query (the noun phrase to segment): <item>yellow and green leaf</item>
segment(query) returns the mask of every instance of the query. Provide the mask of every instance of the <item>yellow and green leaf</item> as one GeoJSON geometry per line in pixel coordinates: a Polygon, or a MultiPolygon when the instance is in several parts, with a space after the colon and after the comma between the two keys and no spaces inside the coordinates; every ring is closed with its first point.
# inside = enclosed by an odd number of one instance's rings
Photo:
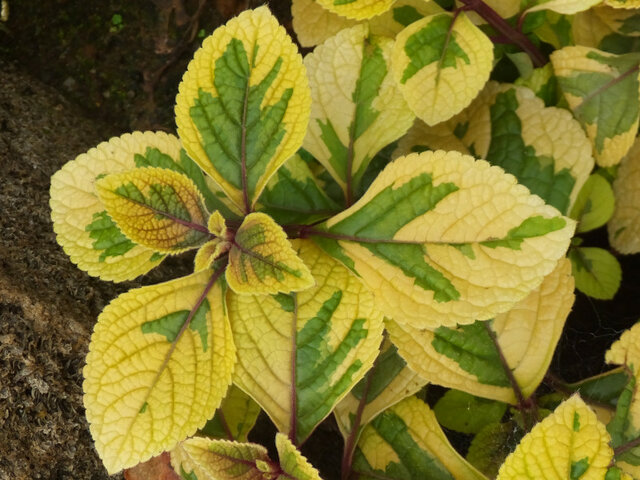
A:
{"type": "Polygon", "coordinates": [[[610,26],[596,13],[597,8],[593,8],[579,13],[573,16],[571,24],[571,34],[573,38],[572,45],[580,45],[585,47],[598,48],[606,50],[603,45],[614,33],[610,26]]]}
{"type": "Polygon", "coordinates": [[[613,7],[611,8],[630,9],[636,9],[640,8],[640,0],[604,0],[604,4],[613,7]]]}
{"type": "Polygon", "coordinates": [[[550,56],[560,87],[569,106],[586,131],[591,141],[595,159],[599,166],[611,166],[619,163],[629,150],[634,142],[639,123],[640,101],[638,73],[638,64],[640,57],[636,54],[616,55],[584,46],[573,46],[557,50],[550,56]]]}
{"type": "Polygon", "coordinates": [[[393,74],[409,106],[417,116],[430,125],[434,125],[450,118],[469,105],[484,86],[492,69],[493,55],[493,45],[487,36],[470,21],[463,12],[457,16],[448,12],[429,16],[410,25],[397,35],[393,53],[393,74]]]}
{"type": "Polygon", "coordinates": [[[210,216],[207,222],[207,230],[215,237],[204,244],[199,248],[194,258],[194,271],[197,272],[206,268],[210,268],[219,257],[230,249],[231,244],[228,240],[228,232],[225,220],[219,211],[214,211],[210,216]]]}
{"type": "Polygon", "coordinates": [[[233,382],[254,398],[269,415],[280,431],[287,432],[298,443],[304,440],[363,376],[374,362],[382,336],[382,315],[375,307],[372,294],[346,269],[309,241],[296,241],[294,245],[298,255],[309,267],[316,280],[316,286],[298,293],[267,296],[236,295],[229,291],[228,304],[234,337],[239,353],[239,358],[233,382]]]}
{"type": "Polygon", "coordinates": [[[204,205],[204,200],[195,184],[187,177],[172,170],[158,167],[144,167],[126,172],[108,175],[96,181],[95,185],[99,198],[105,206],[107,213],[122,233],[135,242],[160,253],[175,254],[204,244],[210,236],[206,223],[209,215],[204,205]]]}
{"type": "Polygon", "coordinates": [[[613,215],[615,202],[614,193],[608,181],[603,176],[596,174],[592,174],[587,180],[582,187],[574,204],[571,210],[571,217],[578,221],[576,233],[581,233],[590,231],[605,225],[613,215]]]}
{"type": "Polygon", "coordinates": [[[610,439],[603,424],[598,421],[595,414],[578,396],[574,395],[562,404],[550,415],[532,429],[523,439],[517,448],[507,459],[500,469],[497,480],[523,479],[570,480],[604,479],[614,452],[608,444],[610,439]]]}
{"type": "Polygon", "coordinates": [[[84,371],[84,405],[96,448],[110,474],[137,464],[170,448],[205,425],[225,396],[235,361],[235,349],[226,312],[224,287],[218,279],[220,272],[205,271],[165,283],[132,290],[119,296],[106,307],[99,317],[91,341],[84,371]]]}
{"type": "Polygon", "coordinates": [[[452,480],[456,479],[479,480],[487,480],[484,476],[460,456],[451,445],[438,423],[434,414],[427,404],[414,397],[410,397],[381,413],[364,429],[354,456],[353,469],[353,478],[360,480],[371,480],[380,478],[401,479],[432,479],[452,480]]]}
{"type": "Polygon", "coordinates": [[[539,1],[540,0],[534,2],[536,5],[529,8],[525,11],[525,14],[537,11],[548,10],[565,15],[573,15],[579,12],[587,10],[596,5],[602,2],[602,0],[545,0],[539,1]]]}
{"type": "Polygon", "coordinates": [[[214,32],[196,53],[183,78],[176,101],[176,120],[179,135],[187,152],[218,184],[239,209],[246,213],[250,211],[270,178],[278,169],[301,145],[306,129],[310,106],[310,98],[307,79],[301,57],[288,35],[265,6],[253,10],[245,11],[214,32]]]}
{"type": "Polygon", "coordinates": [[[278,480],[282,479],[307,480],[321,480],[318,472],[299,451],[287,436],[279,432],[276,436],[276,447],[278,454],[283,475],[278,477],[278,480]]]}
{"type": "Polygon", "coordinates": [[[344,191],[347,204],[353,203],[354,195],[371,160],[383,147],[397,139],[407,131],[413,122],[414,116],[408,108],[390,72],[393,41],[386,38],[371,36],[367,25],[357,25],[341,32],[318,47],[304,59],[308,71],[313,102],[309,127],[303,147],[324,166],[344,191]]]}
{"type": "Polygon", "coordinates": [[[232,384],[229,388],[225,397],[220,406],[216,411],[214,417],[207,421],[204,427],[199,430],[199,434],[212,438],[223,439],[241,442],[247,442],[248,435],[254,426],[261,410],[258,404],[239,388],[232,384]]]}
{"type": "Polygon", "coordinates": [[[472,323],[476,320],[486,320],[506,311],[540,285],[566,251],[575,223],[516,183],[516,178],[485,162],[454,152],[437,151],[410,155],[396,159],[383,170],[360,200],[350,208],[308,232],[319,245],[361,277],[363,282],[374,292],[379,307],[385,315],[399,323],[418,329],[472,323]]]}
{"type": "Polygon", "coordinates": [[[361,20],[367,19],[381,14],[390,9],[395,0],[316,0],[319,5],[333,13],[350,19],[361,20]]]}
{"type": "Polygon", "coordinates": [[[386,325],[391,339],[410,368],[429,382],[460,390],[478,396],[513,404],[517,400],[500,357],[503,356],[525,398],[532,394],[542,380],[548,368],[567,316],[573,303],[573,281],[568,260],[563,259],[552,273],[546,277],[541,286],[508,312],[497,316],[492,322],[479,322],[454,328],[440,327],[432,331],[390,321],[386,325]]]}
{"type": "Polygon", "coordinates": [[[618,170],[617,176],[613,184],[613,189],[615,197],[615,207],[613,215],[607,226],[610,245],[623,254],[640,253],[640,211],[638,207],[640,203],[640,140],[636,140],[626,158],[624,158],[618,170]]]}
{"type": "Polygon", "coordinates": [[[154,250],[134,243],[121,232],[106,211],[105,206],[96,193],[94,183],[105,175],[133,170],[139,162],[162,157],[166,165],[180,162],[180,142],[176,137],[162,132],[136,132],[113,138],[99,145],[69,162],[52,177],[50,191],[53,226],[57,236],[57,240],[74,263],[91,275],[118,282],[132,279],[147,272],[159,264],[164,257],[154,250]]]}
{"type": "Polygon", "coordinates": [[[573,274],[575,278],[576,288],[587,295],[591,297],[603,300],[608,300],[612,299],[618,290],[622,277],[622,272],[621,267],[617,259],[610,253],[602,248],[594,247],[572,247],[569,251],[568,257],[571,261],[573,274]]]}
{"type": "Polygon", "coordinates": [[[285,293],[304,290],[313,286],[315,281],[308,268],[295,252],[281,227],[277,224],[267,215],[263,213],[252,213],[247,215],[236,233],[229,252],[229,262],[226,272],[226,280],[229,285],[236,293],[245,294],[276,294],[280,292],[285,293]]]}

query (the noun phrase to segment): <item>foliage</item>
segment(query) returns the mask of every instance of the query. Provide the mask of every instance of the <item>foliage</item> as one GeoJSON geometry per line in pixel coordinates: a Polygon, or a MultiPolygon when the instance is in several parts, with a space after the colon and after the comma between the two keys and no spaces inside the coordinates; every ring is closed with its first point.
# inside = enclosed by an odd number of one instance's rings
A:
{"type": "Polygon", "coordinates": [[[595,298],[613,298],[622,276],[615,254],[601,248],[583,246],[579,234],[607,225],[612,245],[622,253],[639,253],[638,179],[639,53],[623,49],[625,38],[639,35],[640,4],[609,1],[463,1],[463,8],[445,10],[446,1],[293,0],[294,24],[300,43],[317,47],[304,58],[266,7],[242,13],[203,41],[182,79],[175,108],[178,137],[159,132],[137,132],[110,139],[65,165],[51,180],[51,208],[56,237],[73,262],[93,276],[119,283],[145,274],[169,256],[195,251],[193,275],[128,291],[112,301],[98,317],[84,371],[84,401],[96,448],[111,474],[170,450],[174,469],[184,478],[321,478],[297,449],[332,412],[344,437],[343,478],[607,478],[629,478],[640,470],[640,409],[636,394],[638,326],[623,334],[607,354],[607,362],[625,367],[571,386],[556,380],[557,394],[536,398],[574,299],[574,287],[595,298]],[[261,409],[276,424],[278,461],[247,438],[261,409]],[[466,459],[451,444],[442,426],[474,437],[466,459]],[[450,389],[430,408],[423,393],[428,382],[450,389]]]}

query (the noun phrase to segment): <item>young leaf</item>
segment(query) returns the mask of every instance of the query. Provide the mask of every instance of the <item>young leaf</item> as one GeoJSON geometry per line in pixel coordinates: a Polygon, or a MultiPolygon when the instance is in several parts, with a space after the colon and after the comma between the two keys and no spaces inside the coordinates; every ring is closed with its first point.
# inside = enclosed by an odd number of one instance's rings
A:
{"type": "Polygon", "coordinates": [[[278,171],[270,180],[260,198],[258,208],[268,214],[280,225],[293,224],[311,223],[328,217],[340,210],[339,206],[331,199],[327,195],[305,161],[298,155],[293,155],[278,171]]]}
{"type": "Polygon", "coordinates": [[[481,30],[474,26],[464,13],[457,15],[446,13],[432,15],[413,23],[398,34],[393,51],[393,74],[409,106],[417,116],[431,126],[448,119],[470,104],[485,84],[492,69],[493,55],[493,46],[490,40],[481,30]]]}
{"type": "Polygon", "coordinates": [[[628,154],[619,167],[617,176],[613,184],[613,189],[615,197],[615,207],[613,215],[607,226],[609,241],[612,247],[624,254],[640,253],[640,211],[637,207],[640,203],[640,140],[637,140],[628,154]]]}
{"type": "Polygon", "coordinates": [[[228,232],[225,220],[218,211],[214,211],[210,216],[207,225],[208,231],[216,237],[206,243],[199,248],[194,259],[194,271],[197,272],[204,269],[212,267],[216,259],[229,249],[232,246],[228,240],[228,232]]]}
{"type": "Polygon", "coordinates": [[[309,128],[303,147],[322,163],[343,190],[348,205],[352,204],[362,178],[371,160],[378,151],[404,134],[412,124],[414,116],[408,108],[389,70],[394,43],[390,39],[371,36],[367,25],[358,25],[341,32],[328,40],[305,58],[305,65],[309,74],[312,99],[312,108],[309,128]]]}
{"type": "Polygon", "coordinates": [[[434,414],[426,404],[414,397],[409,397],[379,415],[364,429],[354,456],[353,472],[359,480],[384,478],[395,479],[419,478],[424,479],[452,479],[487,480],[484,476],[460,456],[451,445],[438,423],[434,414]]]}
{"type": "Polygon", "coordinates": [[[252,213],[247,215],[235,235],[229,254],[229,264],[226,270],[226,279],[228,284],[236,293],[247,294],[275,294],[279,292],[285,293],[304,290],[314,285],[314,279],[308,268],[293,250],[284,231],[267,215],[263,213],[252,213]]]}
{"type": "Polygon", "coordinates": [[[206,223],[209,216],[204,205],[204,199],[195,185],[190,179],[175,171],[156,167],[145,167],[121,173],[108,175],[95,182],[96,190],[109,215],[124,234],[133,241],[161,253],[174,254],[202,245],[210,236],[206,223]]]}
{"type": "MultiPolygon", "coordinates": [[[[392,341],[411,369],[430,382],[470,393],[474,395],[509,403],[516,403],[516,398],[494,342],[486,326],[481,322],[453,329],[441,327],[431,331],[403,325],[389,320],[386,326],[392,341]]],[[[573,303],[573,281],[570,271],[570,261],[563,259],[553,273],[546,277],[541,286],[507,313],[498,315],[489,327],[495,334],[497,343],[525,398],[532,394],[542,380],[548,368],[567,316],[573,303]]]]}
{"type": "Polygon", "coordinates": [[[318,4],[329,11],[344,17],[351,19],[361,20],[370,18],[383,13],[388,10],[394,2],[394,0],[316,0],[318,4]]]}
{"type": "Polygon", "coordinates": [[[638,74],[638,63],[640,59],[637,54],[615,55],[584,46],[574,46],[556,50],[550,57],[564,96],[575,116],[584,127],[592,143],[594,155],[598,166],[611,166],[620,162],[633,143],[637,132],[640,102],[638,74]]]}
{"type": "Polygon", "coordinates": [[[452,389],[446,392],[438,401],[434,407],[434,412],[440,424],[448,429],[464,433],[475,434],[491,423],[499,422],[502,418],[507,408],[506,403],[483,399],[461,391],[452,389]]]}
{"type": "Polygon", "coordinates": [[[228,294],[228,304],[234,337],[239,353],[239,360],[235,372],[234,383],[254,398],[270,416],[280,431],[288,432],[297,444],[302,442],[361,378],[371,366],[377,354],[382,334],[382,314],[375,309],[371,293],[341,265],[308,241],[298,241],[293,244],[299,255],[310,268],[317,283],[315,287],[290,295],[258,296],[228,294]]]}
{"type": "Polygon", "coordinates": [[[112,301],[99,316],[91,341],[84,371],[84,404],[97,450],[110,474],[131,466],[172,447],[204,425],[221,402],[230,383],[235,357],[235,351],[225,307],[224,292],[221,282],[216,280],[220,274],[206,271],[157,285],[131,290],[112,301]]]}
{"type": "Polygon", "coordinates": [[[610,184],[603,176],[596,174],[592,174],[587,180],[581,189],[571,211],[571,217],[577,220],[578,224],[576,230],[577,233],[587,232],[600,227],[609,221],[614,211],[614,194],[610,184]]]}
{"type": "Polygon", "coordinates": [[[118,282],[132,279],[147,272],[159,264],[164,257],[153,250],[136,244],[124,236],[106,212],[104,205],[95,192],[94,182],[105,175],[127,171],[136,168],[136,158],[145,156],[150,149],[175,162],[180,158],[180,143],[176,137],[162,132],[137,132],[113,138],[99,145],[66,164],[51,179],[50,202],[53,226],[58,242],[76,265],[91,275],[118,282]]]}
{"type": "Polygon", "coordinates": [[[355,205],[316,228],[307,230],[317,243],[359,275],[376,296],[379,306],[386,316],[400,323],[420,329],[471,323],[476,319],[485,320],[507,310],[539,286],[544,276],[551,272],[567,248],[575,224],[517,183],[514,177],[487,163],[455,152],[437,151],[400,157],[387,166],[355,205]]]}
{"type": "Polygon", "coordinates": [[[321,480],[318,472],[297,449],[288,437],[279,432],[276,436],[276,449],[277,449],[283,474],[283,476],[277,478],[300,480],[321,480]]]}
{"type": "Polygon", "coordinates": [[[619,263],[613,255],[604,249],[593,247],[572,247],[569,251],[569,258],[571,261],[573,274],[575,278],[576,287],[582,292],[594,298],[605,300],[609,300],[613,298],[619,288],[622,276],[622,271],[619,263]]]}
{"type": "Polygon", "coordinates": [[[240,389],[232,384],[227,392],[225,397],[213,418],[208,421],[199,433],[208,437],[246,442],[249,434],[254,425],[261,410],[258,404],[254,402],[251,398],[240,389]]]}
{"type": "Polygon", "coordinates": [[[560,405],[553,413],[538,424],[527,434],[515,450],[507,459],[500,469],[497,480],[523,479],[570,480],[604,478],[609,463],[614,453],[607,443],[610,439],[604,427],[597,419],[594,413],[576,394],[560,405]]]}
{"type": "Polygon", "coordinates": [[[310,106],[310,98],[307,80],[301,58],[291,40],[265,6],[253,10],[245,11],[214,32],[196,53],[183,78],[176,101],[176,120],[179,135],[188,154],[217,182],[232,201],[245,213],[249,212],[270,178],[277,170],[301,145],[306,129],[310,106]]]}

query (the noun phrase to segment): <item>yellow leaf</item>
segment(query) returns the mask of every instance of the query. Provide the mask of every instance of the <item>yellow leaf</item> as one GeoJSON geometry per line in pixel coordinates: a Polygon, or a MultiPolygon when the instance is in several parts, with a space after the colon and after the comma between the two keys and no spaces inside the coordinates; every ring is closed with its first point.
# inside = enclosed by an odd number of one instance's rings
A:
{"type": "Polygon", "coordinates": [[[448,119],[470,104],[486,83],[493,66],[493,46],[489,38],[462,13],[455,17],[450,13],[442,13],[427,17],[410,25],[397,36],[393,52],[393,74],[409,106],[417,116],[431,126],[448,119]]]}
{"type": "Polygon", "coordinates": [[[321,480],[318,472],[297,449],[287,436],[279,432],[276,436],[276,448],[278,452],[281,467],[284,475],[278,477],[278,479],[292,478],[296,480],[321,480]]]}
{"type": "MultiPolygon", "coordinates": [[[[434,331],[416,328],[388,320],[387,327],[391,341],[397,346],[401,355],[407,362],[409,367],[429,382],[464,391],[473,395],[516,404],[516,398],[495,348],[488,337],[483,340],[485,325],[479,324],[455,329],[439,328],[434,331]]],[[[541,382],[548,368],[565,322],[574,300],[574,285],[570,262],[565,258],[560,261],[557,268],[545,278],[541,286],[507,312],[496,317],[491,326],[503,355],[525,398],[529,397],[541,382]]]]}
{"type": "Polygon", "coordinates": [[[216,259],[230,248],[230,243],[219,239],[220,238],[216,238],[209,241],[199,248],[194,258],[194,273],[211,267],[216,259]]]}
{"type": "Polygon", "coordinates": [[[604,0],[604,4],[610,6],[614,8],[627,9],[635,9],[640,8],[640,0],[604,0]]]}
{"type": "Polygon", "coordinates": [[[151,149],[171,157],[175,161],[180,158],[180,143],[176,137],[162,132],[136,132],[113,138],[99,145],[66,164],[51,179],[50,203],[53,225],[58,241],[72,261],[91,275],[118,282],[132,279],[147,272],[159,264],[163,257],[154,255],[154,250],[133,243],[120,232],[106,212],[104,205],[95,192],[94,182],[105,175],[122,172],[136,168],[136,155],[144,156],[151,149]]]}
{"type": "Polygon", "coordinates": [[[573,15],[579,12],[587,10],[596,5],[602,2],[602,0],[552,0],[544,1],[543,2],[526,10],[525,14],[527,13],[544,10],[549,10],[564,15],[573,15]]]}
{"type": "Polygon", "coordinates": [[[203,244],[211,236],[205,223],[209,215],[204,205],[204,199],[193,182],[187,177],[172,170],[154,167],[139,168],[126,172],[108,175],[96,182],[96,190],[108,213],[118,227],[128,238],[157,252],[172,254],[176,254],[203,244]]]}
{"type": "Polygon", "coordinates": [[[227,317],[223,289],[216,273],[206,271],[157,285],[131,290],[112,301],[99,316],[91,341],[84,371],[84,405],[97,450],[110,474],[134,465],[171,448],[203,426],[214,413],[230,384],[235,357],[235,350],[227,317]]]}
{"type": "Polygon", "coordinates": [[[296,33],[297,38],[301,46],[306,47],[312,47],[321,43],[344,29],[355,25],[358,21],[343,17],[326,9],[314,0],[293,0],[291,9],[292,13],[292,25],[296,33]]]}
{"type": "Polygon", "coordinates": [[[603,424],[598,421],[594,413],[576,394],[575,395],[562,404],[550,415],[537,425],[525,436],[516,449],[506,460],[499,471],[497,480],[524,479],[566,480],[570,479],[591,480],[602,480],[606,473],[607,467],[614,453],[608,444],[610,439],[603,424]]]}
{"type": "Polygon", "coordinates": [[[628,154],[623,160],[619,168],[613,186],[615,201],[614,213],[607,226],[610,244],[617,250],[624,254],[640,253],[640,212],[637,207],[640,203],[640,140],[636,140],[628,154]]]}
{"type": "Polygon", "coordinates": [[[358,20],[367,19],[381,14],[390,9],[395,0],[352,0],[347,2],[332,0],[316,0],[318,4],[329,11],[344,17],[358,20]]]}
{"type": "Polygon", "coordinates": [[[229,264],[226,270],[226,279],[228,284],[236,293],[247,294],[275,294],[279,292],[287,293],[304,290],[313,286],[315,282],[308,268],[293,250],[284,231],[268,215],[261,213],[252,213],[247,215],[235,235],[229,254],[229,264]]]}
{"type": "Polygon", "coordinates": [[[382,333],[382,314],[376,310],[371,293],[345,268],[308,241],[295,241],[294,246],[298,254],[310,268],[317,282],[316,287],[291,295],[260,296],[250,295],[236,295],[230,291],[228,297],[229,314],[239,355],[233,382],[255,399],[270,416],[280,431],[290,432],[296,443],[303,441],[316,426],[366,373],[377,355],[382,333]]]}
{"type": "Polygon", "coordinates": [[[309,129],[303,145],[331,174],[344,191],[347,204],[351,204],[370,161],[383,147],[397,139],[406,132],[413,122],[414,116],[408,108],[389,70],[394,43],[389,39],[370,36],[367,25],[358,25],[342,31],[317,48],[305,58],[305,65],[308,71],[313,102],[309,129]]]}
{"type": "Polygon", "coordinates": [[[611,28],[596,12],[597,8],[593,8],[579,13],[574,16],[571,25],[571,31],[574,43],[580,45],[587,47],[598,48],[603,39],[614,32],[611,28]]]}
{"type": "Polygon", "coordinates": [[[176,121],[179,135],[187,152],[220,186],[241,211],[249,213],[269,179],[286,160],[300,147],[306,130],[310,107],[310,95],[301,56],[284,29],[265,6],[244,12],[216,30],[195,54],[183,78],[176,101],[176,121]]]}
{"type": "Polygon", "coordinates": [[[610,32],[615,32],[628,37],[636,37],[640,36],[640,30],[636,24],[638,18],[639,12],[638,10],[614,8],[606,5],[601,6],[593,9],[593,13],[612,30],[610,32]]]}

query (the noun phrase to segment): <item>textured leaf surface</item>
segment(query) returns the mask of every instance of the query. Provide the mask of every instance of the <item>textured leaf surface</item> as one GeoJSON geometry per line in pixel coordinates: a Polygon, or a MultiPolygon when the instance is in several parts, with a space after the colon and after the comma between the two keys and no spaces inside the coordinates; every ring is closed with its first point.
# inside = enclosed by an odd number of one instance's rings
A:
{"type": "Polygon", "coordinates": [[[179,441],[194,433],[211,417],[223,398],[230,382],[235,358],[235,350],[226,313],[221,282],[210,285],[215,279],[211,272],[203,272],[161,284],[132,290],[113,300],[99,316],[91,341],[84,371],[84,401],[87,417],[97,449],[108,471],[113,473],[136,464],[172,447],[179,441]]]}
{"type": "Polygon", "coordinates": [[[622,162],[618,170],[617,177],[613,184],[615,199],[615,207],[613,215],[608,225],[609,242],[615,249],[625,254],[640,253],[640,211],[638,207],[640,203],[640,141],[636,141],[628,155],[622,162]]]}
{"type": "Polygon", "coordinates": [[[291,40],[266,7],[244,12],[230,21],[205,40],[191,62],[180,86],[176,102],[176,120],[179,135],[187,152],[222,188],[232,201],[244,212],[248,212],[273,174],[301,145],[308,121],[310,98],[305,72],[301,58],[291,40]]]}
{"type": "Polygon", "coordinates": [[[213,418],[206,423],[205,427],[200,430],[201,434],[214,438],[233,440],[241,442],[246,442],[249,434],[254,425],[261,410],[259,406],[245,393],[234,385],[231,385],[225,397],[213,418]]]}
{"type": "MultiPolygon", "coordinates": [[[[498,353],[482,322],[453,329],[442,327],[432,331],[411,327],[391,321],[386,324],[390,337],[409,366],[421,376],[431,382],[470,393],[474,395],[515,404],[515,397],[500,361],[498,353]]],[[[553,273],[546,277],[542,285],[508,312],[497,316],[491,325],[504,356],[526,398],[534,392],[546,373],[566,318],[573,303],[573,279],[570,272],[570,261],[563,259],[553,273]]]]}
{"type": "Polygon", "coordinates": [[[577,396],[573,396],[558,407],[554,413],[535,426],[524,438],[516,449],[507,459],[499,471],[497,480],[520,479],[572,480],[576,479],[587,480],[603,479],[614,451],[608,446],[609,437],[604,427],[597,419],[592,410],[577,396]]]}
{"type": "Polygon", "coordinates": [[[512,174],[533,193],[538,195],[551,205],[566,213],[593,168],[594,163],[591,153],[591,145],[580,125],[567,110],[553,107],[545,108],[544,103],[529,89],[490,81],[481,94],[467,109],[443,124],[432,127],[418,121],[399,145],[397,154],[428,149],[452,149],[485,159],[512,174]]]}
{"type": "Polygon", "coordinates": [[[464,433],[472,434],[476,434],[488,424],[498,422],[502,419],[507,407],[506,403],[483,399],[458,390],[449,390],[440,398],[434,407],[434,412],[440,424],[448,429],[464,433]]]}
{"type": "Polygon", "coordinates": [[[607,223],[613,214],[615,201],[613,191],[608,181],[598,174],[593,174],[587,180],[580,191],[571,211],[571,217],[579,221],[575,232],[579,233],[586,232],[600,227],[607,223]]]}
{"type": "Polygon", "coordinates": [[[313,237],[324,249],[355,271],[375,294],[380,307],[386,316],[400,323],[420,328],[472,323],[476,319],[487,319],[507,310],[541,284],[542,278],[553,270],[558,260],[565,252],[574,227],[572,220],[562,217],[555,208],[546,205],[499,168],[458,153],[438,151],[411,155],[397,159],[386,167],[356,204],[318,227],[324,236],[313,237]]]}
{"type": "Polygon", "coordinates": [[[448,119],[470,104],[486,83],[492,68],[493,54],[493,45],[487,36],[474,26],[463,12],[455,18],[449,12],[430,16],[411,24],[397,36],[393,54],[393,74],[409,106],[417,116],[431,126],[448,119]]]}
{"type": "Polygon", "coordinates": [[[226,279],[229,285],[236,293],[257,294],[275,294],[279,292],[287,293],[306,289],[314,285],[314,279],[308,268],[293,250],[282,228],[273,221],[268,215],[261,213],[253,213],[246,216],[236,234],[229,252],[229,264],[226,270],[226,279]]]}
{"type": "Polygon", "coordinates": [[[278,452],[281,467],[283,475],[278,477],[278,480],[283,480],[291,478],[298,480],[321,480],[318,472],[296,448],[286,435],[279,433],[276,436],[276,448],[278,452]]]}
{"type": "Polygon", "coordinates": [[[414,116],[407,106],[390,72],[393,43],[390,39],[370,36],[367,25],[359,25],[343,31],[325,42],[305,58],[305,65],[308,71],[313,102],[309,128],[303,147],[323,164],[345,192],[347,203],[351,204],[367,166],[378,151],[404,134],[412,124],[414,116]]]}
{"type": "Polygon", "coordinates": [[[367,19],[383,13],[388,10],[394,2],[394,0],[316,0],[319,5],[328,10],[341,16],[358,20],[367,19]]]}
{"type": "Polygon", "coordinates": [[[133,241],[161,253],[179,253],[203,244],[210,237],[206,224],[209,215],[204,205],[204,199],[193,182],[184,175],[168,169],[153,167],[146,167],[107,176],[96,181],[96,190],[109,215],[124,234],[133,241]]]}
{"type": "Polygon", "coordinates": [[[435,415],[427,405],[415,397],[409,397],[376,417],[363,431],[354,458],[353,471],[360,480],[381,478],[398,479],[428,479],[449,480],[458,479],[480,480],[486,478],[461,457],[452,447],[438,424],[435,415]]]}
{"type": "Polygon", "coordinates": [[[149,150],[175,162],[180,158],[180,144],[177,137],[160,132],[136,132],[113,138],[99,145],[66,164],[51,179],[50,202],[53,224],[58,242],[78,267],[93,276],[98,276],[104,280],[121,281],[130,280],[150,270],[159,264],[163,257],[158,255],[152,250],[134,243],[124,236],[106,212],[104,205],[95,192],[94,182],[105,175],[122,172],[136,168],[136,159],[149,157],[149,150]]]}
{"type": "Polygon", "coordinates": [[[614,256],[606,250],[595,247],[572,247],[569,252],[569,258],[572,264],[572,269],[577,289],[594,298],[606,300],[612,299],[619,288],[622,276],[622,272],[620,264],[614,256]]]}
{"type": "Polygon", "coordinates": [[[234,381],[239,387],[249,394],[265,409],[280,431],[291,433],[298,443],[303,441],[315,427],[366,373],[377,355],[382,333],[382,314],[375,309],[372,294],[343,267],[310,242],[302,241],[295,244],[299,255],[309,267],[317,283],[315,287],[292,295],[260,296],[230,294],[228,298],[229,309],[235,341],[239,352],[234,381]]]}
{"type": "Polygon", "coordinates": [[[577,119],[581,122],[591,140],[596,161],[600,166],[610,166],[618,163],[628,151],[633,143],[637,132],[640,101],[639,97],[638,64],[639,58],[636,54],[614,55],[591,48],[578,46],[556,50],[550,57],[564,96],[577,119]]]}

